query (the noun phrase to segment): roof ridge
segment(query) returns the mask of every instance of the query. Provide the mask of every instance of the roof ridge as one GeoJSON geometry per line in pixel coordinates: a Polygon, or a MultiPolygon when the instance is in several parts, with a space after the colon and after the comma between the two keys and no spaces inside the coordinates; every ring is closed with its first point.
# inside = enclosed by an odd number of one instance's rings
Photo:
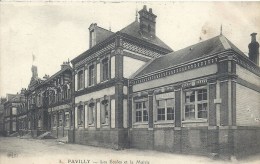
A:
{"type": "Polygon", "coordinates": [[[115,33],[109,30],[104,28],[97,25],[97,27],[108,32],[115,33]]]}
{"type": "MultiPolygon", "coordinates": [[[[206,40],[204,40],[200,42],[194,44],[183,48],[175,51],[171,53],[169,53],[169,54],[173,54],[175,52],[179,52],[177,51],[183,50],[188,48],[193,47],[208,41],[215,38],[219,37],[221,35],[216,35],[218,36],[215,36],[206,40]]],[[[167,55],[168,55],[168,54],[167,54],[167,55]]]]}

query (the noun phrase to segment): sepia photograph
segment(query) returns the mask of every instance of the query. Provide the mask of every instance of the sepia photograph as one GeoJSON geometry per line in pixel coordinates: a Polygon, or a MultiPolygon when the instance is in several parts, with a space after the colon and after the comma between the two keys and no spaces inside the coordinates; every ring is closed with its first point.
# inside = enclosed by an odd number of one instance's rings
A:
{"type": "Polygon", "coordinates": [[[0,164],[148,164],[201,163],[260,163],[260,69],[259,64],[260,20],[260,1],[213,2],[213,1],[88,1],[80,0],[70,1],[12,1],[0,0],[0,164]]]}

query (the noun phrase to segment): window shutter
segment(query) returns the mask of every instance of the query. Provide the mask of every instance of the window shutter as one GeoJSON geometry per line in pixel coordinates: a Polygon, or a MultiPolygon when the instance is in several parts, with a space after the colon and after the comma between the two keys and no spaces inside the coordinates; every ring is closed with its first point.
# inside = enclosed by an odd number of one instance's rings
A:
{"type": "Polygon", "coordinates": [[[97,83],[100,83],[100,79],[101,75],[100,70],[100,65],[103,65],[101,64],[97,64],[96,67],[96,77],[97,83]]]}
{"type": "Polygon", "coordinates": [[[104,72],[103,71],[103,62],[101,62],[100,67],[100,80],[101,82],[104,81],[103,76],[104,72]]]}
{"type": "Polygon", "coordinates": [[[89,124],[92,124],[93,122],[93,107],[88,107],[89,111],[88,120],[89,120],[89,124]]]}
{"type": "Polygon", "coordinates": [[[136,121],[136,104],[133,99],[132,108],[132,123],[135,123],[136,121]]]}
{"type": "Polygon", "coordinates": [[[75,91],[77,91],[78,84],[77,86],[78,82],[77,81],[77,75],[76,73],[74,77],[75,79],[75,84],[74,82],[75,86],[75,91]]]}
{"type": "Polygon", "coordinates": [[[101,102],[100,106],[101,104],[101,122],[102,124],[106,123],[105,116],[105,105],[101,102]]]}
{"type": "Polygon", "coordinates": [[[78,126],[80,123],[80,117],[81,119],[80,112],[81,108],[78,108],[77,113],[77,118],[78,126]]]}
{"type": "Polygon", "coordinates": [[[158,112],[157,109],[156,96],[154,96],[153,99],[153,120],[156,121],[157,121],[157,116],[158,112]]]}

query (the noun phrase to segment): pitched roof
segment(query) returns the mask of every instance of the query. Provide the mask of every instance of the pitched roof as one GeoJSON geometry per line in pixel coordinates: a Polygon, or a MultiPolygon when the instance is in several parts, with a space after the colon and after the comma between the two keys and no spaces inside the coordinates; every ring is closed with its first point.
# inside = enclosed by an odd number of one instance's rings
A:
{"type": "Polygon", "coordinates": [[[214,37],[205,41],[200,42],[194,45],[189,46],[183,49],[173,52],[161,57],[154,59],[151,63],[141,70],[139,72],[135,77],[141,76],[146,74],[165,69],[169,67],[190,61],[194,60],[194,59],[213,54],[229,49],[232,49],[241,55],[246,56],[241,50],[240,50],[224,36],[223,35],[219,35],[219,36],[214,37]]]}
{"type": "Polygon", "coordinates": [[[124,28],[120,30],[121,33],[125,33],[126,34],[137,38],[142,40],[153,44],[168,50],[170,51],[174,51],[171,48],[162,41],[156,36],[151,37],[149,38],[145,37],[144,38],[140,32],[140,23],[137,21],[135,21],[133,22],[124,28]]]}
{"type": "Polygon", "coordinates": [[[98,33],[98,35],[96,35],[96,44],[97,44],[108,38],[110,36],[114,34],[113,32],[98,26],[96,26],[96,33],[98,33]]]}

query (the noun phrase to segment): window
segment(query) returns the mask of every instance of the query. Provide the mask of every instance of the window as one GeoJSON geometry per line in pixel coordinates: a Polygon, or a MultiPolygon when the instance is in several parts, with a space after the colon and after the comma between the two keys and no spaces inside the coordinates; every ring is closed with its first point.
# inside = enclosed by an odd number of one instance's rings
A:
{"type": "Polygon", "coordinates": [[[148,25],[148,30],[149,34],[151,31],[151,27],[152,26],[148,25]]]}
{"type": "Polygon", "coordinates": [[[169,99],[165,99],[157,100],[157,120],[160,121],[170,120],[174,120],[174,111],[175,103],[173,98],[169,99]]]}
{"type": "Polygon", "coordinates": [[[65,115],[65,127],[69,127],[70,116],[68,112],[66,112],[65,115]]]}
{"type": "Polygon", "coordinates": [[[78,90],[83,88],[84,86],[84,81],[83,74],[83,70],[82,70],[78,72],[78,90]]]}
{"type": "Polygon", "coordinates": [[[40,115],[38,118],[38,128],[41,128],[42,126],[42,119],[40,115]]]}
{"type": "Polygon", "coordinates": [[[137,102],[135,103],[136,115],[136,122],[144,122],[148,121],[148,115],[147,106],[147,102],[145,101],[141,101],[143,102],[137,102]]]}
{"type": "Polygon", "coordinates": [[[106,58],[102,60],[102,80],[105,81],[109,79],[109,67],[108,58],[106,58]]]}
{"type": "Polygon", "coordinates": [[[103,100],[101,103],[102,107],[101,105],[101,123],[104,124],[108,124],[109,118],[109,107],[108,100],[103,100]]]}
{"type": "Polygon", "coordinates": [[[63,114],[62,111],[59,115],[59,126],[63,126],[63,114]]]}
{"type": "Polygon", "coordinates": [[[88,116],[89,116],[88,120],[89,120],[88,124],[90,125],[94,125],[95,121],[95,105],[93,102],[89,104],[89,108],[88,109],[89,111],[88,116]]]}
{"type": "Polygon", "coordinates": [[[91,65],[89,68],[89,86],[95,85],[94,84],[94,77],[95,79],[94,72],[94,65],[91,65]]]}
{"type": "Polygon", "coordinates": [[[55,113],[53,116],[53,127],[56,127],[57,123],[57,118],[55,113]]]}
{"type": "Polygon", "coordinates": [[[184,111],[185,115],[185,120],[202,119],[207,119],[208,115],[207,106],[208,106],[207,97],[207,89],[197,89],[199,90],[195,90],[187,91],[185,93],[185,107],[184,111]]]}
{"type": "Polygon", "coordinates": [[[80,105],[78,108],[78,118],[77,116],[78,121],[78,125],[81,125],[82,127],[83,123],[84,115],[83,109],[83,105],[80,105]]]}

